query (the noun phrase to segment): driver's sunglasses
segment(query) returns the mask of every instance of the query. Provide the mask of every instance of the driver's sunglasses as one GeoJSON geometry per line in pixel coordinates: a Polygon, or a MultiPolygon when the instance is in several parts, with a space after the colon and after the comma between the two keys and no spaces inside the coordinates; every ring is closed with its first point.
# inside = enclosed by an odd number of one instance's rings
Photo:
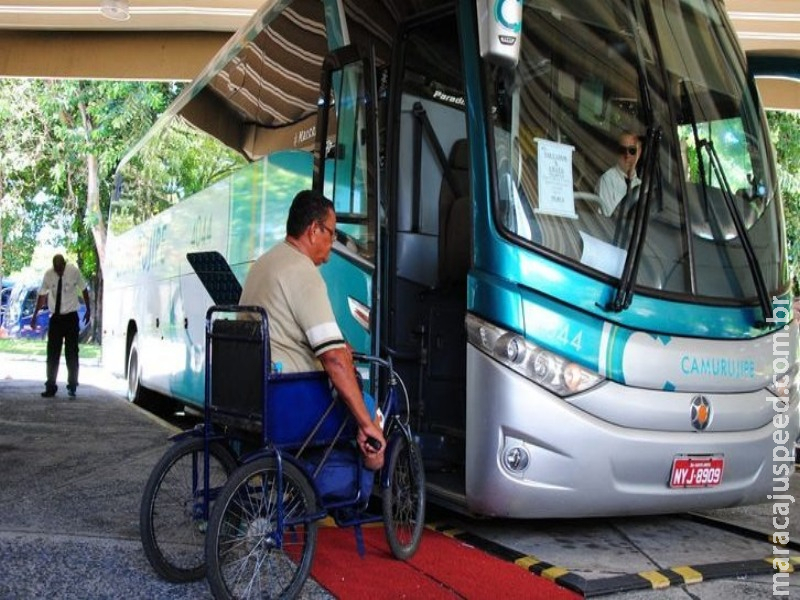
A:
{"type": "Polygon", "coordinates": [[[627,154],[631,156],[635,156],[638,151],[638,147],[634,145],[628,146],[621,145],[617,148],[620,154],[627,154]]]}

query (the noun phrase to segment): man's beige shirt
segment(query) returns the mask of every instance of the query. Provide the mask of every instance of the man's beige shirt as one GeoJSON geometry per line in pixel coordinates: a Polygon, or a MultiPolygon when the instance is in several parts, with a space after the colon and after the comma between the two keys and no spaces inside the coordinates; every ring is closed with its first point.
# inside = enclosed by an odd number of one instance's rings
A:
{"type": "Polygon", "coordinates": [[[271,344],[272,362],[281,364],[283,372],[300,372],[322,369],[317,357],[329,349],[345,346],[344,338],[336,322],[323,278],[311,259],[285,241],[276,245],[258,259],[252,266],[246,280],[240,300],[241,305],[261,305],[268,313],[271,344]]]}

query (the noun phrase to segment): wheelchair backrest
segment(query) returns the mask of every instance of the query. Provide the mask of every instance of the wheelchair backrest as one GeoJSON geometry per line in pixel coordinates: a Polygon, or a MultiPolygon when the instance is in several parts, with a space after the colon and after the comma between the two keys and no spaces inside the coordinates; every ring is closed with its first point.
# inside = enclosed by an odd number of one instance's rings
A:
{"type": "MultiPolygon", "coordinates": [[[[350,413],[344,405],[333,397],[328,376],[324,371],[285,374],[268,372],[265,349],[270,340],[262,340],[260,321],[217,319],[212,322],[208,342],[210,346],[210,410],[212,421],[252,433],[258,433],[277,447],[287,449],[328,444],[332,442],[350,413]]],[[[352,436],[354,426],[346,425],[342,439],[352,436]]]]}

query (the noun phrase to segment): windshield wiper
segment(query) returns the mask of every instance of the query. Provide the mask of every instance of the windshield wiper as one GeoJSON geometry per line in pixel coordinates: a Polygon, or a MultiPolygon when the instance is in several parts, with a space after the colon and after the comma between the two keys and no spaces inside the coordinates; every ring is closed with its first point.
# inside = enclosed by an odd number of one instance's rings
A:
{"type": "Polygon", "coordinates": [[[751,273],[761,309],[765,320],[755,324],[760,327],[766,326],[767,320],[772,317],[772,307],[767,289],[759,263],[740,212],[736,207],[733,194],[724,169],[712,141],[706,138],[696,139],[698,151],[705,149],[709,157],[709,163],[714,174],[721,185],[722,194],[727,208],[733,221],[736,232],[740,240],[751,273]]]}
{"type": "MultiPolygon", "coordinates": [[[[644,58],[646,55],[639,32],[639,28],[633,11],[629,11],[630,19],[629,23],[636,45],[636,67],[643,110],[646,118],[647,130],[642,161],[642,179],[639,197],[636,207],[633,229],[623,270],[614,297],[604,309],[616,312],[621,312],[629,307],[633,298],[633,288],[639,266],[639,262],[647,228],[647,218],[655,180],[655,169],[662,132],[661,127],[656,125],[650,91],[651,87],[644,58]]],[[[632,194],[632,190],[628,190],[628,194],[632,194]]]]}
{"type": "MultiPolygon", "coordinates": [[[[734,223],[735,230],[741,242],[752,277],[764,320],[753,325],[762,328],[766,326],[766,320],[772,316],[772,308],[761,269],[740,213],[735,206],[734,197],[721,162],[712,142],[707,138],[701,138],[687,80],[680,83],[683,87],[687,113],[691,120],[692,130],[698,157],[699,180],[702,186],[704,200],[707,206],[711,207],[709,199],[705,168],[701,153],[704,148],[709,157],[709,164],[721,185],[721,190],[726,206],[734,223]]],[[[708,219],[713,231],[716,224],[716,219],[708,219]]]]}
{"type": "Polygon", "coordinates": [[[633,298],[633,289],[637,274],[647,229],[649,210],[656,179],[655,173],[659,148],[663,130],[659,126],[647,130],[643,160],[642,179],[640,186],[640,196],[636,206],[633,227],[625,263],[615,295],[607,309],[616,312],[621,312],[629,307],[633,298]]]}

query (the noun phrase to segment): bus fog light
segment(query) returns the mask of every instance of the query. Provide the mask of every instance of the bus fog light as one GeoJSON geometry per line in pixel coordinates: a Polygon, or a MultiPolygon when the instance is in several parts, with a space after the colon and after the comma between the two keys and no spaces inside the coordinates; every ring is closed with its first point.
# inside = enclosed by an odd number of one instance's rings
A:
{"type": "Polygon", "coordinates": [[[529,463],[529,454],[524,448],[517,446],[506,449],[504,456],[504,462],[505,466],[509,471],[516,472],[521,472],[525,471],[529,463]]]}

